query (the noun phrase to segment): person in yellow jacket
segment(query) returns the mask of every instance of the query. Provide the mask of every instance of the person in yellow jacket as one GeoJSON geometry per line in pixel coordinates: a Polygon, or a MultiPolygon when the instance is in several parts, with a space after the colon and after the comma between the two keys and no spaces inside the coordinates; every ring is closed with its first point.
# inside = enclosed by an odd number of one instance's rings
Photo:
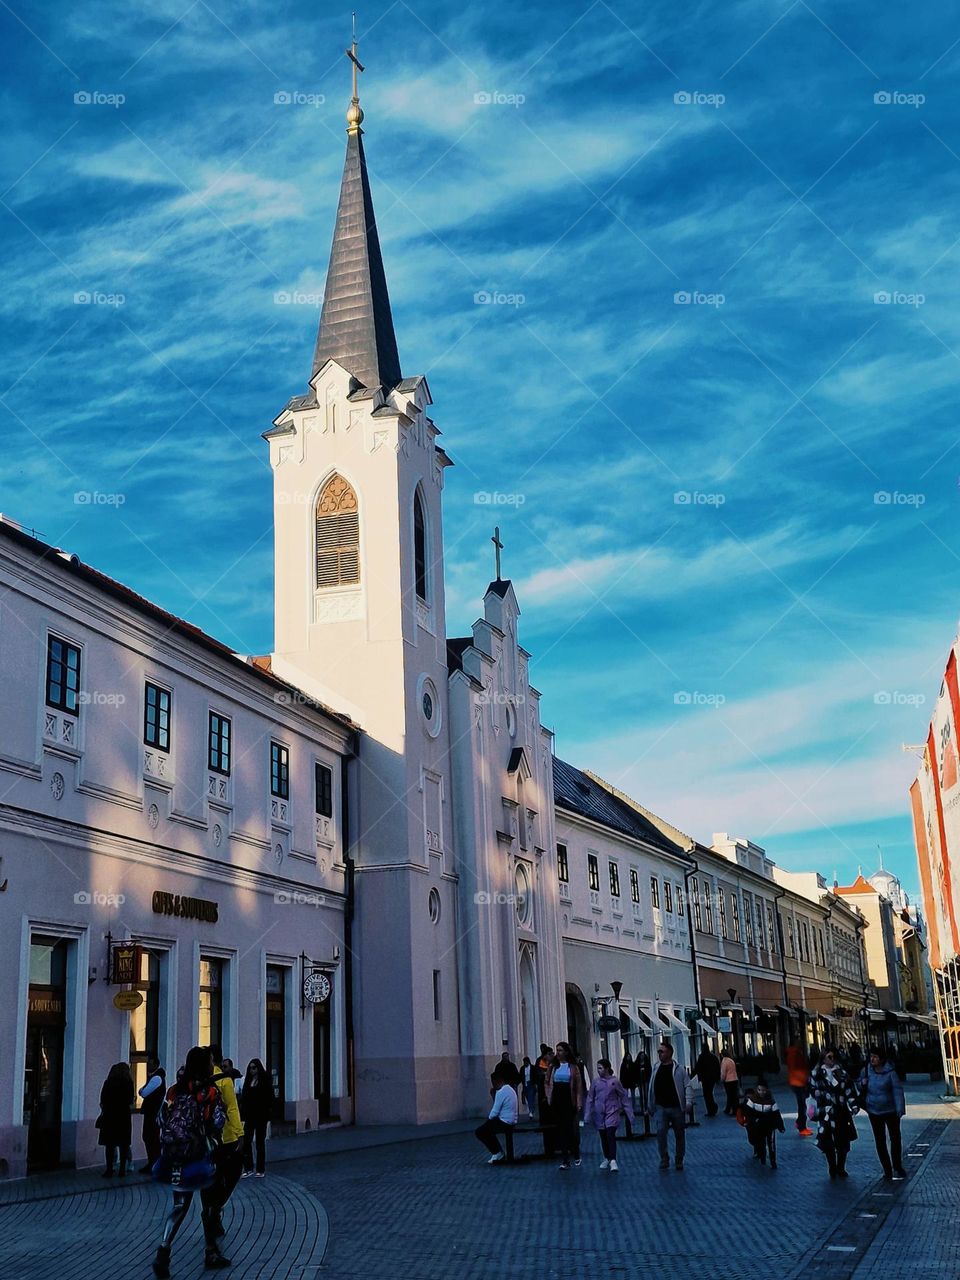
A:
{"type": "Polygon", "coordinates": [[[240,1178],[243,1167],[243,1144],[244,1128],[239,1109],[232,1070],[225,1065],[220,1045],[213,1045],[209,1047],[216,1068],[211,1081],[219,1090],[226,1113],[226,1119],[221,1136],[221,1144],[213,1154],[217,1173],[215,1183],[201,1192],[204,1222],[209,1223],[211,1238],[222,1237],[225,1233],[222,1223],[222,1211],[240,1178]]]}

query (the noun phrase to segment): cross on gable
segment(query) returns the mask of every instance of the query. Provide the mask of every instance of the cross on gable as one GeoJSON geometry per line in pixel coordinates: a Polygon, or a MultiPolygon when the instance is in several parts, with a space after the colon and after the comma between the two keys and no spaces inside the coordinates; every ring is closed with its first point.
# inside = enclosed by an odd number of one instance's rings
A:
{"type": "Polygon", "coordinates": [[[495,547],[496,567],[496,580],[501,581],[501,552],[504,548],[504,545],[500,539],[500,531],[497,525],[494,535],[491,539],[495,547]]]}

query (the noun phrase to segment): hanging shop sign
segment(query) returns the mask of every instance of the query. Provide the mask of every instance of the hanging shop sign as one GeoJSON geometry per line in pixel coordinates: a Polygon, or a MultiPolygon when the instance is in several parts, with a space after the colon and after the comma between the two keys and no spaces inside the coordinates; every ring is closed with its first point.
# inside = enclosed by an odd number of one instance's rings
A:
{"type": "Polygon", "coordinates": [[[619,1017],[611,1015],[603,1015],[598,1020],[598,1027],[599,1031],[606,1033],[612,1032],[620,1030],[621,1025],[619,1017]]]}
{"type": "Polygon", "coordinates": [[[732,1019],[728,1016],[720,1016],[717,1020],[717,1032],[729,1034],[732,1030],[732,1019]]]}
{"type": "Polygon", "coordinates": [[[152,894],[152,908],[154,913],[162,915],[214,923],[218,923],[218,902],[177,894],[173,894],[158,890],[152,894]]]}
{"type": "Polygon", "coordinates": [[[320,971],[315,970],[307,974],[304,978],[302,987],[304,999],[311,1004],[321,1004],[329,998],[331,991],[331,983],[328,975],[320,971]]]}
{"type": "Polygon", "coordinates": [[[112,951],[112,983],[116,985],[132,984],[140,980],[141,968],[141,948],[134,943],[113,944],[112,951]]]}
{"type": "Polygon", "coordinates": [[[113,998],[113,1003],[116,1008],[120,1010],[131,1011],[140,1007],[144,1002],[142,994],[138,991],[119,991],[113,998]]]}

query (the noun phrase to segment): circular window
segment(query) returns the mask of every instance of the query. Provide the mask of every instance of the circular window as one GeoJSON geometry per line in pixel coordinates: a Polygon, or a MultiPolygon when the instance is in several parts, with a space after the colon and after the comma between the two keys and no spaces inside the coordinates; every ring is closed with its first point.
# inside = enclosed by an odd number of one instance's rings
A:
{"type": "Polygon", "coordinates": [[[435,738],[439,735],[441,727],[441,705],[436,688],[432,680],[424,674],[420,677],[418,682],[417,697],[422,726],[429,737],[435,738]]]}
{"type": "Polygon", "coordinates": [[[530,883],[528,874],[525,865],[518,863],[515,870],[515,904],[518,921],[523,925],[528,924],[532,915],[531,908],[530,883]]]}
{"type": "Polygon", "coordinates": [[[433,924],[437,924],[440,918],[441,910],[441,901],[439,893],[436,888],[431,888],[428,897],[428,908],[430,920],[433,924]]]}

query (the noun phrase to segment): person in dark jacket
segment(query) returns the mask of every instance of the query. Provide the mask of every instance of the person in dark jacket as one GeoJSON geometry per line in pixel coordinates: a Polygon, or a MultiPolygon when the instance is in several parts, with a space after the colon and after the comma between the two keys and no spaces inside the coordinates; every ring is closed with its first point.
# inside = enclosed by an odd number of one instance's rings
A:
{"type": "Polygon", "coordinates": [[[243,1178],[254,1176],[261,1178],[265,1176],[265,1135],[275,1102],[275,1094],[271,1080],[260,1059],[252,1059],[248,1065],[240,1097],[240,1111],[244,1126],[243,1162],[244,1168],[243,1178]],[[254,1141],[256,1141],[256,1170],[254,1170],[254,1141]]]}
{"type": "Polygon", "coordinates": [[[513,1088],[518,1088],[521,1083],[521,1077],[519,1069],[511,1059],[508,1051],[504,1051],[494,1073],[499,1073],[502,1082],[513,1088]]]}
{"type": "Polygon", "coordinates": [[[719,1109],[714,1096],[715,1087],[720,1081],[721,1071],[720,1062],[708,1045],[704,1043],[690,1076],[700,1079],[706,1110],[706,1114],[711,1117],[716,1116],[719,1109]]]}
{"type": "Polygon", "coordinates": [[[134,1101],[134,1087],[128,1063],[120,1062],[112,1067],[102,1087],[100,1097],[100,1115],[97,1122],[99,1133],[98,1144],[105,1148],[106,1167],[102,1176],[111,1179],[114,1173],[114,1157],[119,1152],[119,1177],[126,1175],[131,1143],[131,1111],[134,1101]]]}
{"type": "Polygon", "coordinates": [[[887,1180],[900,1181],[907,1177],[902,1165],[902,1146],[900,1122],[906,1110],[903,1087],[896,1071],[887,1060],[884,1048],[877,1046],[871,1050],[868,1064],[859,1078],[859,1094],[862,1105],[869,1118],[879,1159],[887,1180]],[[887,1148],[887,1133],[890,1139],[890,1149],[887,1148]]]}
{"type": "MultiPolygon", "coordinates": [[[[618,1074],[620,1083],[627,1092],[630,1098],[632,1111],[634,1101],[634,1093],[636,1088],[637,1074],[637,1068],[631,1053],[626,1051],[621,1062],[618,1074]]],[[[632,1129],[631,1116],[624,1112],[626,1136],[629,1140],[633,1135],[632,1129]]]]}
{"type": "Polygon", "coordinates": [[[636,1084],[638,1095],[637,1102],[639,1109],[636,1114],[642,1114],[644,1125],[644,1132],[643,1137],[651,1137],[651,1113],[648,1101],[649,1086],[652,1075],[652,1065],[648,1053],[644,1050],[640,1050],[634,1062],[634,1068],[636,1084]]]}
{"type": "Polygon", "coordinates": [[[140,1089],[142,1125],[142,1138],[146,1153],[146,1162],[141,1172],[149,1174],[160,1155],[160,1140],[158,1122],[160,1109],[163,1103],[166,1091],[165,1073],[157,1058],[151,1055],[147,1060],[147,1079],[145,1085],[140,1089]]]}

